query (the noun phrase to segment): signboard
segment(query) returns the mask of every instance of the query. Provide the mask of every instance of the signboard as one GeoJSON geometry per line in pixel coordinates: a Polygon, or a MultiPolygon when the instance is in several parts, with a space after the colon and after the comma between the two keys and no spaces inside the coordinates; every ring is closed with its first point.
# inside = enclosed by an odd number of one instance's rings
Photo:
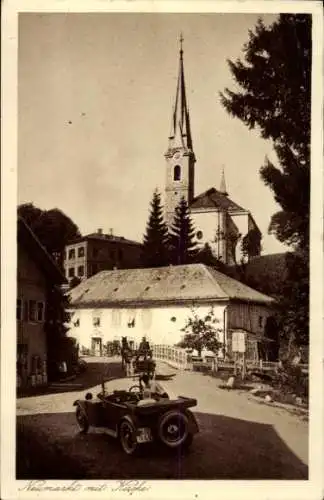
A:
{"type": "Polygon", "coordinates": [[[232,333],[232,351],[235,352],[245,353],[246,349],[246,336],[245,332],[240,331],[236,331],[232,333]]]}

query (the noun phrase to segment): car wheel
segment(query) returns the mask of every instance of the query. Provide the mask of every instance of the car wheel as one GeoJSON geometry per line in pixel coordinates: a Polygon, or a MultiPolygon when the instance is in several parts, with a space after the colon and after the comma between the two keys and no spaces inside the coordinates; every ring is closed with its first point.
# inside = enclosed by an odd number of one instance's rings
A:
{"type": "Polygon", "coordinates": [[[127,420],[123,420],[120,425],[119,432],[119,437],[121,445],[123,449],[126,454],[130,455],[134,454],[137,450],[138,446],[136,439],[136,431],[134,426],[131,422],[127,420]]]}
{"type": "Polygon", "coordinates": [[[89,422],[87,417],[84,411],[79,407],[77,407],[76,412],[76,418],[80,433],[87,433],[87,432],[89,428],[89,422]]]}
{"type": "Polygon", "coordinates": [[[187,417],[184,413],[176,411],[171,411],[164,414],[161,418],[158,427],[158,433],[159,437],[163,444],[171,448],[176,448],[180,446],[185,443],[188,438],[189,434],[189,422],[187,417]]]}

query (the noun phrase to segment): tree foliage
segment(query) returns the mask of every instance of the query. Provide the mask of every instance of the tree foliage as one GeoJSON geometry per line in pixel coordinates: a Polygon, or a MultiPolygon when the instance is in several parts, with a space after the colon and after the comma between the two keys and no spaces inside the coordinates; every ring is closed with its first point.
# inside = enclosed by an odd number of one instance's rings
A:
{"type": "Polygon", "coordinates": [[[175,265],[188,264],[193,262],[197,254],[197,245],[194,240],[195,230],[189,213],[189,209],[186,201],[183,197],[177,207],[176,206],[174,220],[170,230],[169,245],[171,263],[175,265]]]}
{"type": "Polygon", "coordinates": [[[198,351],[199,356],[201,355],[201,351],[205,348],[215,353],[217,353],[222,344],[218,339],[218,334],[222,330],[216,326],[220,322],[215,316],[213,309],[211,309],[207,315],[203,317],[200,317],[195,310],[192,310],[192,315],[187,320],[185,326],[180,330],[185,333],[183,340],[179,344],[180,347],[194,349],[198,351]]]}
{"type": "Polygon", "coordinates": [[[205,242],[205,244],[201,249],[197,250],[196,254],[193,258],[193,262],[196,263],[201,263],[214,268],[219,271],[225,274],[227,274],[227,265],[225,264],[220,260],[215,257],[209,244],[205,242]]]}
{"type": "Polygon", "coordinates": [[[161,194],[155,189],[151,203],[151,208],[143,243],[142,262],[145,267],[158,267],[168,265],[168,232],[167,227],[164,221],[163,212],[163,208],[161,202],[161,194]]]}
{"type": "Polygon", "coordinates": [[[75,223],[65,214],[60,210],[56,208],[48,210],[43,210],[34,206],[31,202],[26,204],[23,204],[18,207],[18,215],[22,217],[29,226],[45,248],[54,259],[60,268],[63,270],[64,250],[66,245],[73,240],[81,236],[79,229],[75,223]]]}
{"type": "Polygon", "coordinates": [[[272,140],[277,159],[278,166],[267,160],[260,170],[261,178],[272,191],[281,210],[272,215],[268,231],[275,235],[278,240],[292,247],[295,252],[289,254],[287,261],[287,279],[280,295],[280,322],[284,336],[299,343],[307,342],[308,337],[309,277],[309,216],[310,194],[310,127],[311,105],[311,57],[312,49],[311,16],[306,14],[281,14],[272,25],[266,26],[260,19],[254,30],[249,32],[249,39],[243,48],[244,60],[228,61],[230,70],[239,89],[235,91],[227,89],[221,95],[221,102],[229,113],[243,121],[251,129],[257,128],[263,138],[272,140]]]}
{"type": "Polygon", "coordinates": [[[260,19],[254,31],[249,31],[249,40],[244,47],[244,63],[240,60],[228,62],[232,74],[239,87],[237,92],[227,89],[221,95],[221,101],[229,113],[240,119],[251,129],[258,128],[263,138],[272,138],[280,167],[276,167],[268,159],[260,172],[263,180],[271,189],[282,210],[273,215],[269,228],[280,241],[296,246],[308,246],[309,214],[310,124],[311,100],[311,15],[301,14],[283,14],[268,28],[260,19]]]}
{"type": "Polygon", "coordinates": [[[248,259],[252,257],[254,257],[260,255],[261,249],[261,235],[260,231],[256,228],[252,229],[242,238],[241,243],[241,248],[243,256],[248,259]]]}

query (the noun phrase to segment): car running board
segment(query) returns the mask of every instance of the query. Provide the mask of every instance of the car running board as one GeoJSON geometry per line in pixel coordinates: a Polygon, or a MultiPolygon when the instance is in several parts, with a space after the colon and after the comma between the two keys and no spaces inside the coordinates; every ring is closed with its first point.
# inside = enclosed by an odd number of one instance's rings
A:
{"type": "Polygon", "coordinates": [[[118,434],[116,430],[105,428],[107,427],[100,427],[94,426],[96,427],[92,427],[101,433],[103,433],[115,438],[119,437],[118,436],[118,434]]]}

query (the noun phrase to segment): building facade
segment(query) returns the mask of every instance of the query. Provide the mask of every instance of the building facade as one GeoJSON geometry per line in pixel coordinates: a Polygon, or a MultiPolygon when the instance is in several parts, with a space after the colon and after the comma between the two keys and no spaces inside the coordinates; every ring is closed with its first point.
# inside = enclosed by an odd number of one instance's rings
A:
{"type": "Polygon", "coordinates": [[[65,251],[64,265],[65,275],[69,282],[76,277],[83,280],[103,270],[140,267],[141,258],[142,244],[122,237],[115,236],[112,234],[104,234],[100,228],[96,233],[92,233],[77,240],[66,246],[65,251]]]}
{"type": "MultiPolygon", "coordinates": [[[[254,233],[254,239],[261,241],[261,233],[250,212],[230,199],[226,187],[224,169],[221,173],[220,189],[212,188],[197,196],[195,194],[195,171],[196,157],[194,152],[184,74],[184,67],[182,43],[181,39],[179,70],[175,101],[172,114],[171,129],[168,146],[165,156],[166,164],[166,176],[164,196],[165,219],[169,229],[172,225],[176,207],[182,198],[186,199],[196,230],[196,242],[198,246],[202,247],[207,243],[210,247],[214,256],[226,264],[230,265],[240,262],[243,256],[240,243],[249,234],[254,233]]],[[[248,258],[259,255],[260,251],[257,244],[244,256],[248,258]]]]}
{"type": "Polygon", "coordinates": [[[48,291],[51,287],[63,284],[65,279],[49,255],[33,233],[23,220],[18,219],[18,250],[17,273],[17,307],[16,311],[17,327],[17,383],[18,387],[41,385],[47,383],[47,344],[45,326],[48,291]]]}
{"type": "Polygon", "coordinates": [[[243,330],[249,338],[251,357],[258,358],[258,344],[271,339],[266,339],[265,328],[269,317],[273,315],[272,299],[202,264],[163,267],[165,268],[109,271],[100,273],[79,285],[70,292],[70,300],[72,317],[69,335],[76,337],[80,346],[91,350],[95,354],[99,354],[106,343],[126,337],[137,345],[144,335],[153,344],[163,344],[174,346],[181,340],[184,334],[182,330],[188,319],[194,312],[203,318],[212,310],[217,321],[218,339],[222,344],[221,355],[224,347],[227,354],[231,356],[231,341],[233,331],[243,330]]]}

